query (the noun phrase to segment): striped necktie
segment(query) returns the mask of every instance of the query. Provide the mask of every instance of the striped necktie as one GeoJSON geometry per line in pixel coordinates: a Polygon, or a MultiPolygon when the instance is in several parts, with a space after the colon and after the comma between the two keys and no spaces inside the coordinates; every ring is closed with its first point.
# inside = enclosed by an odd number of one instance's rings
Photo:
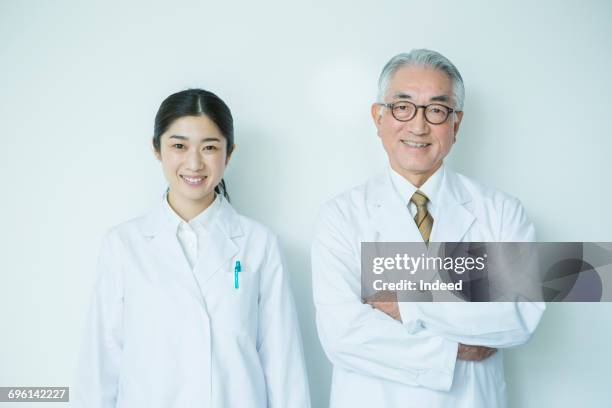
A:
{"type": "Polygon", "coordinates": [[[427,204],[429,200],[427,196],[418,190],[412,196],[410,201],[414,203],[417,208],[417,212],[414,219],[419,230],[425,243],[428,243],[430,236],[433,224],[433,218],[427,209],[427,204]]]}

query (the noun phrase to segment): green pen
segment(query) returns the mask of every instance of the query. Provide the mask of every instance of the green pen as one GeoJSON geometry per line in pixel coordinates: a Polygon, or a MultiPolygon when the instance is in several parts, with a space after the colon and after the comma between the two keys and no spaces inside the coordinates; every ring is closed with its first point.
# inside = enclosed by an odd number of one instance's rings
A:
{"type": "Polygon", "coordinates": [[[237,260],[235,264],[234,273],[234,283],[235,289],[238,289],[239,287],[239,272],[241,272],[241,265],[239,260],[237,260]]]}

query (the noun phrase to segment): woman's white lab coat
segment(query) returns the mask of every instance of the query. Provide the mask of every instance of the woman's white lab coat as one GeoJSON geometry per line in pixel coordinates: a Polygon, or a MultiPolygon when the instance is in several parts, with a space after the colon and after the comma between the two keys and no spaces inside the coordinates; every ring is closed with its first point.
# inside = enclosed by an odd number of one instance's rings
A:
{"type": "MultiPolygon", "coordinates": [[[[324,206],[321,212],[312,249],[313,289],[317,315],[317,325],[322,345],[334,368],[330,408],[388,407],[471,408],[502,408],[506,406],[503,361],[501,351],[481,362],[457,361],[458,343],[504,348],[523,344],[528,340],[538,324],[544,309],[543,303],[399,303],[403,324],[362,302],[360,264],[361,242],[422,242],[422,237],[407,208],[393,188],[389,174],[385,174],[336,198],[324,206]]],[[[481,186],[467,178],[442,167],[443,173],[431,238],[431,242],[462,242],[534,241],[534,229],[518,201],[498,191],[481,186]]]]}
{"type": "Polygon", "coordinates": [[[258,223],[238,214],[224,198],[213,222],[201,238],[198,264],[191,268],[176,237],[176,225],[169,220],[162,203],[147,215],[120,225],[109,232],[104,241],[99,261],[99,274],[89,318],[87,332],[79,363],[77,380],[71,397],[75,407],[97,408],[172,407],[198,408],[213,407],[267,408],[310,407],[309,394],[300,334],[294,303],[275,236],[258,223]],[[235,288],[235,262],[240,261],[241,270],[238,274],[238,288],[235,288]]]}

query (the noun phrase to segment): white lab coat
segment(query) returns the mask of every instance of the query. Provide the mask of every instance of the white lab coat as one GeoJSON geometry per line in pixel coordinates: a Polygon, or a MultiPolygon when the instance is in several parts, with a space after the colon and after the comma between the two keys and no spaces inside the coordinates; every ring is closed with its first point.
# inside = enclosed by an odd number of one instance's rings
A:
{"type": "MultiPolygon", "coordinates": [[[[352,189],[324,205],[320,213],[312,249],[313,287],[319,336],[324,349],[334,366],[330,408],[386,407],[473,408],[506,407],[502,350],[482,362],[456,361],[458,343],[504,348],[525,343],[537,326],[544,309],[543,303],[399,303],[402,323],[362,302],[360,286],[360,242],[422,242],[422,237],[406,206],[393,188],[389,174],[385,173],[362,186],[352,189]]],[[[437,209],[431,236],[431,242],[534,241],[534,229],[518,200],[493,189],[487,188],[442,166],[443,176],[436,203],[437,209]]]]}
{"type": "Polygon", "coordinates": [[[176,236],[176,223],[170,223],[162,203],[147,215],[120,225],[109,232],[104,241],[99,261],[99,273],[74,388],[71,397],[74,407],[93,408],[132,408],[137,407],[158,408],[265,408],[310,407],[309,394],[299,327],[292,295],[275,236],[258,223],[238,214],[225,199],[218,197],[222,202],[211,227],[201,236],[199,260],[192,271],[176,236]],[[242,269],[236,290],[234,271],[236,261],[240,261],[242,269]]]}

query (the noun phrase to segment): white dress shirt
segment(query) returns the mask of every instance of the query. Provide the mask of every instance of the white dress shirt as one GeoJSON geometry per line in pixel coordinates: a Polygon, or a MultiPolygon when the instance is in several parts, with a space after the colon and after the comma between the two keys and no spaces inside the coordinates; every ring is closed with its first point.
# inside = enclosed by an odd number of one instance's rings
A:
{"type": "Polygon", "coordinates": [[[433,173],[419,189],[389,166],[389,172],[393,187],[398,194],[402,201],[408,208],[413,218],[416,216],[417,210],[416,204],[414,204],[411,200],[412,195],[418,190],[425,194],[429,200],[427,207],[428,211],[431,215],[434,221],[436,220],[436,204],[438,200],[440,187],[444,174],[444,164],[437,170],[433,173]]]}
{"type": "Polygon", "coordinates": [[[164,201],[167,215],[172,222],[176,223],[177,232],[176,233],[177,238],[192,269],[194,268],[198,260],[199,248],[198,244],[203,233],[205,233],[218,211],[221,200],[216,197],[210,205],[202,212],[188,222],[182,219],[169,204],[167,194],[164,201]]]}

